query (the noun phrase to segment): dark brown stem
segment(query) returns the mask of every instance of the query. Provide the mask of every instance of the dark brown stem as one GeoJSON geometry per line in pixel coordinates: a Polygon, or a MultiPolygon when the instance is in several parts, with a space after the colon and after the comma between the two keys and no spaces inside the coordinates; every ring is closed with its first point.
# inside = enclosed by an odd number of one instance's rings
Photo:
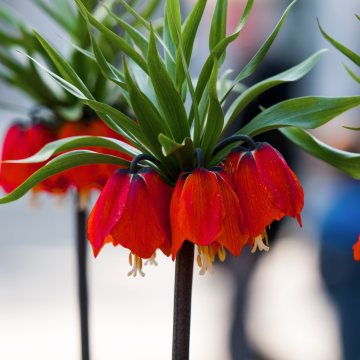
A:
{"type": "Polygon", "coordinates": [[[87,242],[86,231],[87,213],[86,209],[80,209],[78,205],[80,201],[77,201],[76,210],[77,244],[78,275],[79,306],[80,314],[81,342],[81,346],[82,360],[89,360],[89,347],[88,314],[87,280],[86,269],[86,254],[87,242]]]}
{"type": "Polygon", "coordinates": [[[190,330],[191,305],[192,289],[193,270],[194,262],[194,244],[188,241],[185,241],[177,255],[176,260],[175,285],[174,304],[174,314],[173,337],[173,351],[172,360],[189,360],[190,330]]]}

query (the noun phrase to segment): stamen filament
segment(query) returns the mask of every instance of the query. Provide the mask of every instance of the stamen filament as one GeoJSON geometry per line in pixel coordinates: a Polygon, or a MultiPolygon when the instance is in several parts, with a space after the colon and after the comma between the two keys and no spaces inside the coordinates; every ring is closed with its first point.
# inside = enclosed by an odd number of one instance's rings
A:
{"type": "Polygon", "coordinates": [[[129,259],[129,264],[134,267],[132,269],[128,274],[128,276],[134,275],[132,276],[136,277],[138,271],[143,278],[145,275],[145,274],[142,270],[142,259],[138,256],[137,255],[130,252],[129,259]],[[132,259],[132,255],[134,255],[134,264],[131,263],[133,263],[132,259]]]}
{"type": "Polygon", "coordinates": [[[156,250],[153,255],[148,259],[147,260],[144,265],[146,266],[147,265],[150,263],[150,265],[154,265],[157,266],[158,264],[155,259],[156,255],[156,250]]]}
{"type": "Polygon", "coordinates": [[[198,250],[199,254],[197,258],[198,265],[202,268],[201,269],[199,273],[200,275],[204,275],[206,271],[206,270],[212,275],[215,273],[212,269],[212,264],[214,260],[214,253],[213,248],[211,245],[207,246],[199,246],[198,244],[198,250]],[[201,261],[201,253],[203,253],[203,261],[201,261]]]}
{"type": "Polygon", "coordinates": [[[254,253],[258,247],[260,251],[266,250],[264,251],[269,251],[269,247],[264,244],[263,241],[264,237],[266,239],[266,243],[268,246],[268,237],[266,231],[265,229],[262,234],[258,236],[253,238],[254,244],[251,252],[254,253]]]}

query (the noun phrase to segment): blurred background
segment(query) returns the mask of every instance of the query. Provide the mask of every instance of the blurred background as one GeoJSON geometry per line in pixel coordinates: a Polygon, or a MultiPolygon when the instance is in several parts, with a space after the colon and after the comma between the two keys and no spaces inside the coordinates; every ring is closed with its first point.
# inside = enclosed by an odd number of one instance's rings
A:
{"type": "MultiPolygon", "coordinates": [[[[239,258],[228,256],[223,264],[215,263],[215,275],[200,277],[195,266],[193,292],[190,358],[195,359],[220,360],[304,360],[360,360],[358,341],[360,330],[360,264],[353,261],[352,248],[360,231],[360,186],[357,182],[295,148],[278,131],[271,131],[257,140],[267,141],[281,152],[299,178],[305,193],[305,205],[302,215],[304,227],[300,230],[295,219],[285,219],[271,227],[269,253],[250,254],[250,247],[244,248],[239,258]]],[[[68,195],[61,204],[45,194],[41,194],[36,207],[31,207],[29,195],[14,203],[0,206],[0,360],[60,359],[75,360],[80,359],[80,342],[77,299],[76,257],[74,243],[75,231],[73,197],[68,195]]],[[[106,246],[96,260],[88,248],[90,344],[91,359],[169,359],[171,355],[174,266],[171,260],[159,255],[157,267],[145,267],[146,278],[128,276],[128,253],[124,248],[106,246]]],[[[288,98],[303,96],[350,96],[359,94],[358,85],[348,76],[340,61],[344,61],[354,72],[358,70],[323,38],[316,23],[317,16],[326,32],[355,52],[360,52],[358,37],[360,25],[354,14],[359,12],[359,2],[355,0],[300,0],[294,5],[272,47],[255,73],[244,82],[248,86],[292,67],[322,48],[329,48],[309,74],[298,82],[278,86],[261,95],[256,104],[251,104],[234,125],[234,130],[249,121],[259,112],[258,105],[268,106],[288,98]]],[[[290,0],[255,0],[254,8],[238,40],[229,46],[226,61],[220,71],[232,68],[236,76],[254,55],[276,25],[290,0]]],[[[359,126],[360,109],[353,109],[312,133],[321,141],[343,150],[360,152],[359,134],[341,126],[359,126]]],[[[63,54],[70,50],[65,42],[56,35],[62,31],[31,0],[0,0],[17,10],[30,25],[43,35],[63,54]]],[[[215,0],[208,0],[204,18],[200,26],[190,70],[192,76],[197,77],[208,54],[208,36],[215,0]]],[[[15,103],[30,109],[34,104],[21,93],[6,86],[0,79],[0,100],[15,103]]],[[[228,0],[228,34],[234,30],[245,5],[245,0],[228,0]]],[[[14,119],[26,116],[9,110],[0,109],[0,139],[14,119]]],[[[180,0],[183,19],[194,4],[195,0],[180,0]]],[[[96,200],[98,192],[92,193],[92,205],[96,200]]]]}

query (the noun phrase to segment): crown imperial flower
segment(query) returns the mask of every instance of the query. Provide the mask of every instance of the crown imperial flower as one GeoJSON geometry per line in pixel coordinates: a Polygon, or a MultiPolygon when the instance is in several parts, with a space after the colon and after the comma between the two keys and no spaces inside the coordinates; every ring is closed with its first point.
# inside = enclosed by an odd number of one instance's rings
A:
{"type": "Polygon", "coordinates": [[[263,244],[262,238],[266,238],[267,243],[266,227],[270,225],[273,220],[279,220],[286,215],[297,219],[301,227],[301,220],[300,213],[303,207],[304,201],[303,191],[299,181],[279,152],[267,143],[257,143],[256,148],[249,150],[243,147],[234,148],[229,154],[225,163],[225,168],[233,182],[235,191],[239,198],[241,207],[247,211],[244,214],[244,224],[249,229],[250,237],[250,242],[253,246],[253,253],[258,248],[266,251],[270,248],[263,244]]]}
{"type": "Polygon", "coordinates": [[[219,250],[219,256],[222,261],[225,257],[225,250],[221,247],[226,247],[233,255],[238,256],[242,248],[246,244],[249,234],[243,223],[243,216],[237,196],[233,190],[231,181],[227,173],[220,167],[213,167],[208,170],[203,167],[201,150],[197,149],[199,161],[199,167],[194,170],[184,170],[178,180],[171,201],[170,212],[172,232],[172,256],[174,260],[184,241],[188,240],[198,246],[199,255],[197,259],[198,265],[202,268],[200,274],[204,274],[207,269],[212,274],[211,266],[215,255],[219,250]],[[201,252],[203,256],[203,262],[201,258],[201,252]]]}
{"type": "MultiPolygon", "coordinates": [[[[6,133],[3,145],[2,157],[1,161],[12,160],[20,160],[32,156],[44,146],[48,143],[56,140],[56,134],[54,130],[50,129],[43,125],[39,124],[28,126],[18,123],[11,126],[6,133]]],[[[6,193],[10,193],[20,185],[35,172],[42,167],[45,163],[25,163],[19,164],[15,163],[2,163],[1,168],[0,183],[6,193]]],[[[68,182],[63,174],[56,174],[36,185],[33,189],[34,194],[40,191],[58,193],[65,192],[68,186],[68,182]]]]}
{"type": "Polygon", "coordinates": [[[136,165],[140,158],[136,157],[133,161],[130,170],[124,169],[117,169],[107,183],[93,209],[88,220],[88,237],[93,249],[95,258],[105,244],[111,242],[115,245],[120,245],[130,250],[129,262],[133,267],[132,271],[127,274],[136,276],[138,270],[143,277],[142,266],[142,259],[150,259],[150,264],[156,264],[155,257],[156,250],[160,248],[165,255],[169,256],[171,252],[171,242],[169,210],[172,188],[165,184],[158,173],[150,167],[145,167],[136,173],[136,165]]]}

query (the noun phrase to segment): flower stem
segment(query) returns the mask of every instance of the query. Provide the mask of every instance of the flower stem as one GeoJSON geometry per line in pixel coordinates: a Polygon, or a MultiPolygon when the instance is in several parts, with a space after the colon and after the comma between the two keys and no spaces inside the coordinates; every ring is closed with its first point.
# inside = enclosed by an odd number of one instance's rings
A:
{"type": "MultiPolygon", "coordinates": [[[[86,264],[86,249],[87,245],[86,232],[86,228],[87,214],[86,209],[82,209],[77,205],[76,214],[77,249],[78,271],[78,280],[79,302],[80,317],[81,339],[81,346],[82,360],[89,360],[89,346],[88,323],[88,308],[87,287],[86,264]]],[[[77,202],[79,205],[79,197],[77,202]]]]}
{"type": "Polygon", "coordinates": [[[239,142],[242,141],[247,143],[249,147],[249,150],[253,151],[256,147],[256,144],[253,139],[248,136],[244,135],[235,135],[226,139],[220,143],[216,146],[213,153],[214,155],[219,152],[227,146],[235,142],[239,142]]]}
{"type": "Polygon", "coordinates": [[[190,330],[191,304],[194,256],[194,244],[188,241],[185,241],[177,255],[176,260],[175,285],[174,304],[174,314],[173,337],[173,349],[172,360],[189,360],[190,330]]]}

